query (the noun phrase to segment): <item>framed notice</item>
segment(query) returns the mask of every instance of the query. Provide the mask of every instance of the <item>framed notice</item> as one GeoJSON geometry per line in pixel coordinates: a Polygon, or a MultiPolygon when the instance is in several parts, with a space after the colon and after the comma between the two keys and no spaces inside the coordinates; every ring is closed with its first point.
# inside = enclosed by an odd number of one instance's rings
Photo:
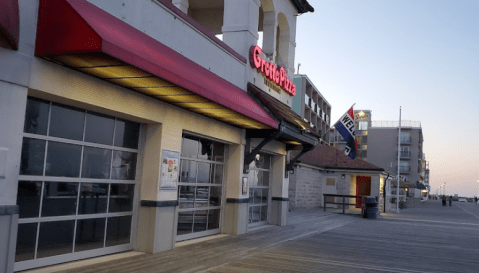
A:
{"type": "Polygon", "coordinates": [[[177,189],[178,179],[179,173],[180,153],[176,151],[162,150],[161,163],[160,189],[177,189]]]}

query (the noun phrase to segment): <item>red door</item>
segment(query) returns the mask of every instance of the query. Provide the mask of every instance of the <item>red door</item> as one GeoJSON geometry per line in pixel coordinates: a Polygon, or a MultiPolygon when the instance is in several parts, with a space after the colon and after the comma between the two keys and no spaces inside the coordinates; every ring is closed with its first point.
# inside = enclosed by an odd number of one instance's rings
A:
{"type": "MultiPolygon", "coordinates": [[[[369,176],[356,176],[356,195],[369,196],[370,196],[371,192],[371,177],[369,176]]],[[[359,208],[360,208],[361,203],[361,199],[356,199],[356,207],[359,208]]]]}

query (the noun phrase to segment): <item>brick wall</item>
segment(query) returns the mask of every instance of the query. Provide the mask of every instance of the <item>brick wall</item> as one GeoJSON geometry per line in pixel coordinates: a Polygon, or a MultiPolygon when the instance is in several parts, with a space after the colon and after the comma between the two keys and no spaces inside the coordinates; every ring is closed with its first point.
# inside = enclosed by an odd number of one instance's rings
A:
{"type": "Polygon", "coordinates": [[[296,168],[294,174],[290,176],[289,190],[290,206],[291,210],[299,209],[303,209],[316,208],[321,206],[323,201],[322,192],[322,176],[318,170],[301,168],[296,168]]]}

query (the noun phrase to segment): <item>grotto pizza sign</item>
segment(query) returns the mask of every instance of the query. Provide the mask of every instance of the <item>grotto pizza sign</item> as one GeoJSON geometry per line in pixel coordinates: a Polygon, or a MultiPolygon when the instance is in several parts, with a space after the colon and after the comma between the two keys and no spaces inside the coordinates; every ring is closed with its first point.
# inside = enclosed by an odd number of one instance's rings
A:
{"type": "Polygon", "coordinates": [[[278,86],[285,91],[291,96],[295,96],[296,92],[296,85],[292,81],[287,78],[286,70],[282,67],[278,67],[275,63],[266,61],[265,59],[261,57],[262,49],[256,45],[251,47],[250,52],[250,63],[253,68],[255,68],[268,79],[273,82],[278,86]]]}

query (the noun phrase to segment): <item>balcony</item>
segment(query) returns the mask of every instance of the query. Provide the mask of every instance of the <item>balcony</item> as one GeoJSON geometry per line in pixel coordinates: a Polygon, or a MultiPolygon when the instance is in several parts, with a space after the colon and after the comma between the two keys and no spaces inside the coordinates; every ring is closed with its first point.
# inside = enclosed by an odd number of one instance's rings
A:
{"type": "Polygon", "coordinates": [[[400,158],[407,159],[405,158],[409,159],[411,156],[411,152],[409,151],[400,151],[396,154],[400,156],[400,158]]]}
{"type": "Polygon", "coordinates": [[[400,140],[400,144],[411,144],[412,140],[411,142],[411,137],[409,136],[401,136],[400,140]]]}
{"type": "MultiPolygon", "coordinates": [[[[399,169],[400,174],[403,174],[410,173],[410,166],[400,166],[399,169]]],[[[397,165],[396,168],[395,170],[397,170],[397,165]]]]}
{"type": "Polygon", "coordinates": [[[364,160],[367,160],[367,150],[358,150],[357,152],[357,156],[364,160]]]}

